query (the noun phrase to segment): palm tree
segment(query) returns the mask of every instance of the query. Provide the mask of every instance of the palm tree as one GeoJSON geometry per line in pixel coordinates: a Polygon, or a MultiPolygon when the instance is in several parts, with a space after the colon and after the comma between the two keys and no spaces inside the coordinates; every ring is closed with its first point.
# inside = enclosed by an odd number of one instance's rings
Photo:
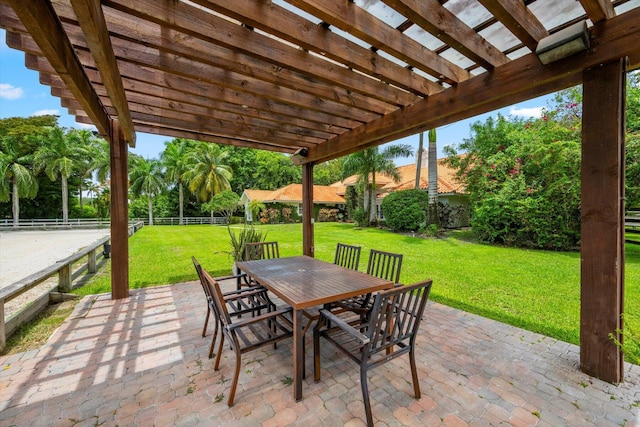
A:
{"type": "Polygon", "coordinates": [[[103,139],[99,139],[95,142],[97,147],[93,153],[92,167],[96,174],[97,181],[104,185],[110,175],[110,143],[103,139]]]}
{"type": "Polygon", "coordinates": [[[344,178],[355,174],[359,175],[359,181],[364,187],[364,209],[368,214],[369,222],[375,222],[377,213],[376,206],[376,189],[375,176],[377,172],[390,177],[397,183],[400,177],[396,169],[393,159],[400,157],[409,157],[414,154],[410,146],[405,144],[399,144],[397,145],[389,145],[380,152],[378,147],[372,147],[350,155],[344,160],[342,174],[344,178]]]}
{"type": "Polygon", "coordinates": [[[192,151],[192,143],[186,139],[177,138],[165,143],[166,147],[162,154],[160,159],[165,168],[165,177],[168,182],[177,184],[179,192],[179,224],[183,225],[183,210],[184,202],[183,187],[186,182],[187,171],[191,170],[193,156],[189,155],[192,151]]]}
{"type": "Polygon", "coordinates": [[[228,153],[222,152],[217,145],[204,142],[200,142],[191,154],[193,165],[191,169],[186,173],[185,177],[189,182],[189,189],[196,195],[198,199],[205,202],[211,200],[214,195],[222,191],[231,189],[230,182],[232,175],[231,167],[223,163],[228,153]]]}
{"type": "Polygon", "coordinates": [[[130,176],[130,188],[133,194],[137,196],[146,195],[148,204],[149,225],[153,225],[153,211],[152,200],[153,196],[159,194],[164,187],[164,180],[162,166],[159,160],[153,159],[148,160],[138,156],[130,156],[132,165],[130,176]]]}
{"type": "Polygon", "coordinates": [[[80,178],[79,183],[79,199],[80,209],[82,212],[83,206],[83,182],[85,178],[91,177],[91,173],[94,169],[94,160],[97,156],[96,155],[101,148],[97,143],[97,139],[92,132],[87,129],[72,129],[68,134],[70,142],[82,148],[87,155],[82,157],[77,163],[76,169],[78,172],[80,178]]]}
{"type": "Polygon", "coordinates": [[[57,180],[59,175],[61,180],[62,192],[62,205],[63,223],[68,222],[68,179],[76,170],[86,153],[84,148],[73,143],[62,128],[56,126],[51,128],[44,138],[41,148],[36,151],[34,160],[37,168],[44,170],[48,177],[53,181],[57,180]]]}
{"type": "Polygon", "coordinates": [[[8,202],[11,198],[12,202],[12,214],[14,227],[17,227],[19,222],[19,199],[22,197],[33,198],[37,195],[38,189],[38,183],[36,175],[32,169],[32,160],[31,156],[25,155],[21,155],[16,148],[15,140],[9,137],[0,139],[0,202],[8,202]]]}
{"type": "Polygon", "coordinates": [[[435,224],[439,227],[440,225],[438,207],[438,196],[437,185],[438,181],[437,164],[437,154],[436,133],[436,129],[430,129],[428,133],[429,144],[428,149],[428,184],[430,224],[435,224]]]}

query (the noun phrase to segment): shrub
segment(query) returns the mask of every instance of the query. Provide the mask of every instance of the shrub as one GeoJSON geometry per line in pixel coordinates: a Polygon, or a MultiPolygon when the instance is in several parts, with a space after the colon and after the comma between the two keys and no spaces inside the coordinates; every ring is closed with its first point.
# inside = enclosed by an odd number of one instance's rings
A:
{"type": "Polygon", "coordinates": [[[426,192],[414,189],[410,190],[399,191],[391,193],[384,198],[382,204],[382,208],[387,225],[394,230],[405,230],[414,231],[419,229],[426,221],[426,209],[428,209],[428,196],[426,192]]]}
{"type": "Polygon", "coordinates": [[[339,210],[334,208],[323,208],[319,210],[318,215],[318,221],[321,222],[335,222],[338,220],[338,216],[339,210]]]}
{"type": "Polygon", "coordinates": [[[363,208],[354,210],[352,215],[352,219],[355,224],[359,226],[365,224],[366,222],[366,214],[363,208]]]}

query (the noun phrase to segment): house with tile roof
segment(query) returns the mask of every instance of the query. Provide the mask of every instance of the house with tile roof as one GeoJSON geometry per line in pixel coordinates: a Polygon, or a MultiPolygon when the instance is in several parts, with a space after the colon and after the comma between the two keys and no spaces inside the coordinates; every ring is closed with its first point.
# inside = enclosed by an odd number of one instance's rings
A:
{"type": "MultiPolygon", "coordinates": [[[[456,178],[456,171],[445,163],[444,159],[438,159],[438,201],[446,206],[461,212],[467,212],[460,217],[449,222],[448,226],[457,227],[469,225],[469,199],[462,184],[456,178]]],[[[271,191],[259,190],[244,190],[239,203],[245,207],[245,219],[251,223],[254,219],[249,205],[252,200],[259,200],[266,205],[273,203],[281,203],[295,206],[298,214],[302,215],[302,184],[291,184],[283,188],[271,191]]],[[[377,213],[379,219],[385,219],[380,205],[385,196],[392,192],[411,189],[415,189],[416,175],[416,163],[397,167],[401,179],[395,183],[392,178],[381,173],[376,174],[377,202],[377,213]]],[[[353,175],[343,180],[327,186],[313,185],[313,199],[314,205],[323,205],[327,207],[336,207],[343,210],[345,206],[345,195],[347,187],[356,185],[359,175],[353,175]]],[[[428,167],[421,168],[419,189],[428,191],[428,167]]],[[[427,159],[423,158],[422,165],[428,164],[427,159]]]]}
{"type": "MultiPolygon", "coordinates": [[[[266,205],[277,203],[290,205],[295,208],[298,215],[302,216],[302,184],[290,184],[282,188],[273,191],[257,190],[244,190],[239,203],[245,207],[245,220],[249,222],[255,221],[249,205],[252,200],[259,200],[266,205]]],[[[344,191],[340,195],[336,187],[313,185],[313,201],[314,205],[320,205],[324,207],[344,209],[345,202],[344,195],[344,191]]]]}
{"type": "MultiPolygon", "coordinates": [[[[449,220],[447,226],[452,227],[469,226],[469,198],[462,183],[456,179],[456,170],[450,167],[443,158],[438,160],[438,201],[444,205],[460,213],[459,217],[449,220]]],[[[381,208],[382,201],[390,192],[412,189],[416,188],[416,163],[395,168],[401,179],[395,183],[391,177],[381,174],[376,174],[377,201],[377,215],[378,219],[384,220],[384,214],[381,208]]],[[[359,175],[353,175],[342,181],[332,184],[344,196],[346,187],[356,185],[359,175]]],[[[420,173],[419,189],[428,191],[428,167],[422,167],[420,173]]],[[[426,149],[421,164],[428,165],[426,149]]]]}

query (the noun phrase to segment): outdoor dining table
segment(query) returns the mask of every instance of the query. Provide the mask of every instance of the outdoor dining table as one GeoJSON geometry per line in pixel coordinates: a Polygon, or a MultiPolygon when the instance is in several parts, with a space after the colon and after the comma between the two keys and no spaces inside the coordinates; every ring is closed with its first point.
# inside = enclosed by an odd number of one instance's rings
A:
{"type": "Polygon", "coordinates": [[[304,327],[303,310],[312,307],[336,301],[393,287],[393,282],[307,256],[290,257],[238,262],[237,267],[293,308],[293,361],[294,373],[293,377],[294,393],[294,399],[299,402],[302,398],[304,327]]]}

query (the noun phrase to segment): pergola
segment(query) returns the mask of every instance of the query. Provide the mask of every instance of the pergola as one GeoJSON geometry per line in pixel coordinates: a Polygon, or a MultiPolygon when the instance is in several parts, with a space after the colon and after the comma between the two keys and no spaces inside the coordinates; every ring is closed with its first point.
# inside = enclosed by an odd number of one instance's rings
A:
{"type": "Polygon", "coordinates": [[[623,352],[608,338],[611,332],[621,341],[624,277],[624,112],[626,72],[640,67],[640,0],[329,0],[0,0],[0,27],[5,28],[8,46],[24,51],[27,67],[39,71],[41,80],[80,123],[93,123],[111,145],[112,298],[129,296],[127,216],[127,146],[134,146],[136,131],[290,153],[304,173],[303,253],[313,256],[312,175],[314,164],[579,84],[583,84],[581,295],[581,370],[614,384],[623,380],[623,352]],[[560,53],[544,66],[538,54],[548,45],[560,45],[560,53]],[[576,40],[565,39],[565,33],[583,28],[586,21],[588,32],[576,31],[576,40]]]}

